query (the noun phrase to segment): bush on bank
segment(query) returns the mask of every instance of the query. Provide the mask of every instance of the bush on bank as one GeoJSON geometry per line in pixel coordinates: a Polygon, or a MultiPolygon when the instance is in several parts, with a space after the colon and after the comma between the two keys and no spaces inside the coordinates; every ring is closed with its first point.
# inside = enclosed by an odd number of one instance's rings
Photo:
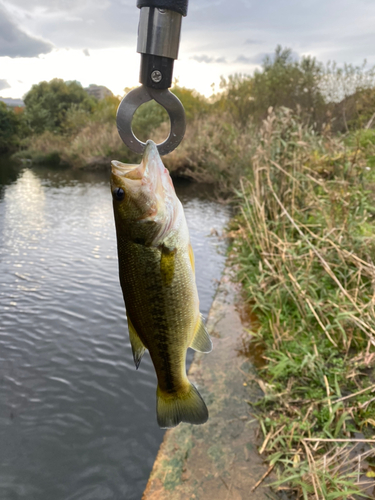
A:
{"type": "Polygon", "coordinates": [[[20,142],[27,132],[25,124],[22,115],[20,112],[8,107],[4,103],[0,101],[0,154],[4,154],[15,150],[20,146],[20,142]]]}

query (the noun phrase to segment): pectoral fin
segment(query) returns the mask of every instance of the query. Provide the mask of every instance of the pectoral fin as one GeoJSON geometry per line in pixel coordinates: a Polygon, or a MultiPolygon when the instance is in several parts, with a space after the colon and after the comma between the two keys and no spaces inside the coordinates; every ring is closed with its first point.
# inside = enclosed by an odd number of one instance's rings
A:
{"type": "Polygon", "coordinates": [[[129,333],[130,340],[132,348],[134,362],[136,367],[137,370],[139,366],[143,355],[146,349],[138,335],[131,321],[129,316],[127,316],[129,333]]]}
{"type": "Polygon", "coordinates": [[[192,267],[193,273],[195,273],[195,264],[194,253],[191,245],[189,242],[188,250],[190,262],[192,267]]]}
{"type": "Polygon", "coordinates": [[[190,346],[194,350],[205,353],[208,353],[212,351],[212,342],[210,338],[206,328],[203,322],[202,316],[200,316],[197,324],[195,334],[192,342],[190,346]]]}
{"type": "Polygon", "coordinates": [[[171,285],[174,276],[175,268],[175,263],[176,249],[171,250],[163,246],[161,249],[161,253],[160,270],[164,286],[167,286],[171,285]]]}

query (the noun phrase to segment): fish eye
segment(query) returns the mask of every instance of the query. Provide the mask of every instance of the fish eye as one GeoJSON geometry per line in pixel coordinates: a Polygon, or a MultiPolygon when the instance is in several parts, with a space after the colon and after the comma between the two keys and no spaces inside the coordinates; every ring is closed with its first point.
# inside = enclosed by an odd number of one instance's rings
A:
{"type": "Polygon", "coordinates": [[[123,189],[121,188],[115,188],[112,193],[115,200],[120,201],[122,201],[125,197],[125,193],[123,189]]]}

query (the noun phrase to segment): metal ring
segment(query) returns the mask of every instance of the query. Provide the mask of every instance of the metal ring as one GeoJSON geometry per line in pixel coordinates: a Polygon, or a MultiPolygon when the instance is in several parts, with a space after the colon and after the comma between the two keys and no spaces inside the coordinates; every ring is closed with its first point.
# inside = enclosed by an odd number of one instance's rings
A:
{"type": "Polygon", "coordinates": [[[170,133],[167,139],[162,143],[157,145],[158,150],[160,155],[165,155],[174,150],[180,143],[184,137],[186,126],[185,114],[183,106],[179,99],[167,89],[162,90],[141,86],[131,91],[124,97],[119,106],[117,112],[117,126],[119,134],[122,140],[130,149],[136,153],[142,154],[147,144],[142,142],[134,135],[131,124],[134,114],[138,107],[147,102],[153,99],[166,109],[170,118],[171,126],[170,133]]]}

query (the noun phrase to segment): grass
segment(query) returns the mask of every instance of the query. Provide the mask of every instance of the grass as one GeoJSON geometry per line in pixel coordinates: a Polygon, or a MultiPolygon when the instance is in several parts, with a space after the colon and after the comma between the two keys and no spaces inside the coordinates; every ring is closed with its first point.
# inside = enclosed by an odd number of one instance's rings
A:
{"type": "Polygon", "coordinates": [[[258,146],[251,160],[251,170],[242,181],[238,193],[240,208],[232,233],[235,237],[232,256],[239,269],[239,278],[243,283],[247,300],[260,323],[251,333],[250,345],[259,343],[263,346],[266,365],[261,371],[264,396],[253,408],[260,423],[264,439],[260,451],[277,471],[278,477],[275,488],[287,489],[296,498],[311,499],[358,498],[364,491],[363,477],[375,454],[375,379],[374,375],[375,353],[375,200],[375,177],[371,162],[374,146],[373,135],[366,131],[371,140],[355,135],[351,140],[317,134],[300,123],[290,110],[282,109],[276,113],[271,110],[258,136],[258,146]],[[352,436],[359,436],[363,439],[361,451],[352,436]]]}
{"type": "Polygon", "coordinates": [[[240,177],[249,173],[249,165],[256,146],[255,137],[255,127],[250,124],[240,129],[231,121],[227,115],[217,115],[213,114],[201,117],[188,124],[184,140],[179,147],[163,159],[171,172],[175,174],[180,172],[184,175],[196,181],[216,184],[218,191],[224,193],[233,192],[233,187],[238,185],[240,177]]]}
{"type": "Polygon", "coordinates": [[[57,134],[47,131],[40,135],[35,135],[25,141],[24,148],[15,154],[13,158],[18,158],[31,159],[33,163],[46,163],[52,154],[58,156],[61,164],[69,165],[76,168],[93,167],[103,164],[103,159],[107,161],[109,169],[110,159],[116,159],[127,162],[131,162],[137,157],[129,151],[122,142],[118,134],[115,122],[111,123],[87,122],[89,123],[75,135],[71,136],[65,136],[61,134],[57,134]]]}

